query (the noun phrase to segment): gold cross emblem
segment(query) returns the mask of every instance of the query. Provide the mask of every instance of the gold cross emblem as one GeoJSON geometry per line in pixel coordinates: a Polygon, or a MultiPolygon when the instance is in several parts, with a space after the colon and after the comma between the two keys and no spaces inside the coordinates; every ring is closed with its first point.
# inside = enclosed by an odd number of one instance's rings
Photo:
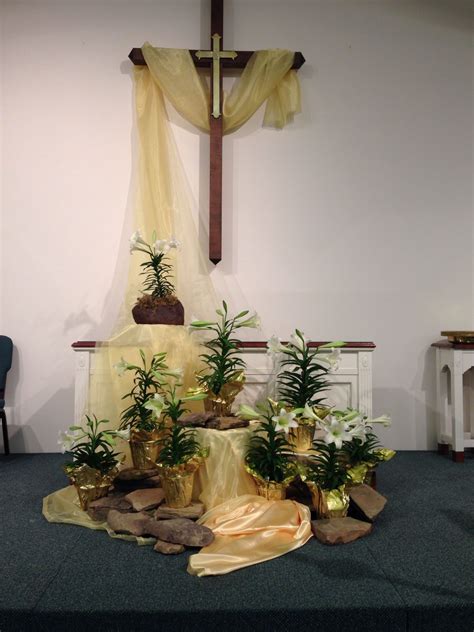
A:
{"type": "Polygon", "coordinates": [[[215,118],[219,118],[221,114],[220,99],[221,94],[220,85],[220,59],[225,58],[235,59],[238,54],[234,51],[220,51],[220,44],[221,36],[217,33],[212,36],[213,45],[211,51],[197,51],[195,54],[198,59],[207,58],[212,58],[212,85],[213,101],[212,116],[215,118]]]}

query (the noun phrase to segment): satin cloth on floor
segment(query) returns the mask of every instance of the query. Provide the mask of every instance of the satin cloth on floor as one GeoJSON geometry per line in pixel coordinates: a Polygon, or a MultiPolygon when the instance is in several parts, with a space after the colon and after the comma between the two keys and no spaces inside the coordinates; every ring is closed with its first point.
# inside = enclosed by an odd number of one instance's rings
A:
{"type": "Polygon", "coordinates": [[[225,574],[229,572],[281,556],[302,546],[312,537],[310,511],[308,507],[291,500],[270,501],[258,496],[246,495],[225,502],[207,512],[198,522],[210,528],[214,533],[215,539],[209,546],[202,548],[200,552],[190,557],[187,571],[193,575],[200,576],[225,574]]]}

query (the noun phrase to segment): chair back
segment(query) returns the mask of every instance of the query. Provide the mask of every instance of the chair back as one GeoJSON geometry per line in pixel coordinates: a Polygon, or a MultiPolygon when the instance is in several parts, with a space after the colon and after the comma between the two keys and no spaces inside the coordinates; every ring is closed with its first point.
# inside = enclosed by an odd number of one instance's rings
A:
{"type": "Polygon", "coordinates": [[[7,374],[11,367],[12,362],[13,344],[12,340],[8,336],[0,335],[0,398],[3,398],[4,393],[6,384],[6,380],[7,374]]]}

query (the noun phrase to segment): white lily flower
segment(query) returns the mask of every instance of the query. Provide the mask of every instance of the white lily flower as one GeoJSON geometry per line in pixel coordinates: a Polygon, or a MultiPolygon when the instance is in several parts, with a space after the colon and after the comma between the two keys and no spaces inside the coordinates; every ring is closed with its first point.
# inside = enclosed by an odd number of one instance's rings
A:
{"type": "Polygon", "coordinates": [[[160,417],[161,414],[166,405],[166,403],[162,395],[155,393],[153,398],[151,398],[143,405],[147,410],[151,410],[155,413],[156,417],[160,417]]]}
{"type": "Polygon", "coordinates": [[[168,242],[169,248],[173,248],[178,249],[181,247],[181,242],[173,236],[172,237],[168,242]]]}
{"type": "Polygon", "coordinates": [[[245,404],[241,404],[239,408],[239,410],[237,414],[238,416],[244,419],[251,420],[259,419],[260,417],[260,413],[258,413],[255,409],[250,406],[245,404]]]}
{"type": "Polygon", "coordinates": [[[280,353],[285,350],[285,347],[281,344],[281,340],[276,335],[272,335],[267,342],[267,354],[271,355],[275,355],[280,353]]]}
{"type": "Polygon", "coordinates": [[[366,433],[367,429],[366,425],[362,422],[361,422],[356,425],[350,428],[349,432],[352,436],[354,438],[360,439],[361,441],[365,441],[366,437],[366,433]]]}
{"type": "Polygon", "coordinates": [[[114,370],[116,371],[119,376],[122,376],[128,368],[130,366],[128,362],[125,361],[123,357],[121,357],[120,361],[117,363],[113,365],[114,370]]]}
{"type": "Polygon", "coordinates": [[[170,251],[170,246],[168,241],[166,240],[156,240],[154,244],[153,245],[153,249],[156,255],[157,254],[161,254],[161,253],[165,254],[170,251]]]}
{"type": "Polygon", "coordinates": [[[78,437],[80,436],[80,431],[67,432],[69,431],[60,431],[58,437],[58,443],[61,447],[61,451],[64,455],[64,453],[70,451],[78,437]]]}
{"type": "Polygon", "coordinates": [[[178,368],[174,369],[169,369],[165,371],[162,372],[162,375],[164,375],[172,377],[178,380],[182,380],[184,375],[184,369],[182,368],[178,368]]]}
{"type": "Polygon", "coordinates": [[[329,354],[323,354],[317,353],[317,361],[327,363],[329,367],[334,369],[339,366],[340,356],[341,352],[339,348],[332,348],[329,354]]]}
{"type": "Polygon", "coordinates": [[[296,331],[295,333],[291,335],[290,340],[290,344],[294,347],[301,351],[305,350],[304,349],[307,345],[309,341],[309,339],[305,337],[303,332],[299,332],[301,335],[301,337],[297,335],[296,331]]]}
{"type": "Polygon", "coordinates": [[[324,420],[322,428],[325,433],[323,439],[326,444],[334,443],[337,449],[341,449],[343,442],[352,440],[353,436],[350,434],[348,424],[332,416],[328,421],[324,420]]]}
{"type": "Polygon", "coordinates": [[[126,429],[114,431],[114,436],[126,441],[130,439],[130,428],[126,428],[126,429]]]}
{"type": "Polygon", "coordinates": [[[242,322],[237,324],[237,327],[241,327],[256,328],[256,329],[260,328],[261,322],[261,320],[257,313],[254,313],[251,317],[242,322]]]}
{"type": "Polygon", "coordinates": [[[377,424],[377,423],[381,424],[385,427],[390,427],[391,425],[391,418],[389,415],[385,414],[377,418],[368,420],[366,422],[367,425],[377,424]]]}
{"type": "Polygon", "coordinates": [[[308,404],[306,404],[303,411],[302,416],[303,418],[308,419],[322,423],[323,423],[323,420],[319,417],[315,413],[312,407],[308,404]]]}
{"type": "Polygon", "coordinates": [[[299,426],[295,419],[296,415],[292,412],[286,412],[284,408],[281,408],[279,415],[271,417],[275,424],[275,429],[278,431],[284,431],[287,435],[290,429],[291,428],[295,428],[299,426]]]}
{"type": "Polygon", "coordinates": [[[132,235],[129,240],[130,248],[130,252],[134,252],[132,251],[139,249],[137,244],[147,245],[143,238],[142,237],[140,230],[136,230],[132,235]]]}

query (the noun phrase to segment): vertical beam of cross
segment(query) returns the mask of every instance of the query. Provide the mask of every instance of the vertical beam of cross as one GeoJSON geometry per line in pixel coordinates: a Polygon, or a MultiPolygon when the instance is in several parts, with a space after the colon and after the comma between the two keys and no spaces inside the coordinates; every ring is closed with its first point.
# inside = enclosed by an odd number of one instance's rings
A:
{"type": "MultiPolygon", "coordinates": [[[[210,121],[210,162],[209,215],[209,258],[215,265],[221,261],[222,257],[222,154],[223,120],[221,115],[217,118],[213,116],[211,110],[210,121]]],[[[212,35],[216,34],[220,35],[220,48],[223,48],[223,0],[212,0],[211,5],[211,50],[212,48],[212,35]]],[[[219,103],[222,103],[222,74],[219,73],[218,82],[211,81],[211,103],[214,103],[214,92],[218,90],[219,103]]]]}
{"type": "MultiPolygon", "coordinates": [[[[223,51],[223,0],[211,0],[211,43],[210,50],[206,51],[189,50],[195,65],[200,68],[205,68],[212,64],[211,83],[210,140],[210,184],[209,207],[209,259],[216,265],[222,258],[222,153],[223,149],[222,98],[222,69],[230,67],[243,69],[255,51],[223,51]]],[[[129,55],[130,60],[136,65],[145,65],[146,63],[140,48],[133,48],[129,55]]],[[[298,69],[304,64],[305,60],[301,52],[294,52],[294,58],[293,69],[298,69]]]]}

